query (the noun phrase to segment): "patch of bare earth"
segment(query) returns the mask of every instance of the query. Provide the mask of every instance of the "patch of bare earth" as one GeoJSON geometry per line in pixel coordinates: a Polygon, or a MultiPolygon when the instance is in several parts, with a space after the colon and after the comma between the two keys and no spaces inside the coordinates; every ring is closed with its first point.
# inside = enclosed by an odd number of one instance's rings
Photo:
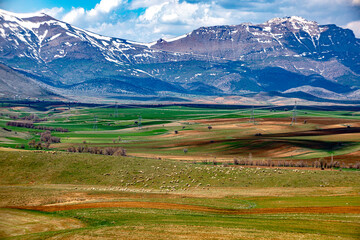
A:
{"type": "Polygon", "coordinates": [[[197,226],[166,225],[156,224],[157,225],[134,226],[122,226],[110,227],[80,232],[70,236],[63,236],[60,234],[49,239],[119,239],[136,240],[140,239],[159,240],[186,239],[191,240],[214,239],[224,240],[241,239],[263,240],[268,239],[301,239],[305,240],[322,239],[345,239],[341,237],[325,236],[318,234],[298,233],[282,232],[265,230],[261,230],[250,228],[228,228],[212,226],[211,227],[197,226]]]}
{"type": "Polygon", "coordinates": [[[0,147],[0,151],[16,152],[23,151],[29,151],[27,150],[21,149],[17,149],[11,148],[0,147]]]}
{"type": "Polygon", "coordinates": [[[41,232],[54,231],[68,229],[79,228],[84,226],[79,220],[68,218],[61,218],[41,215],[36,213],[32,213],[13,209],[6,209],[2,208],[0,211],[0,238],[4,237],[8,237],[41,232]]]}

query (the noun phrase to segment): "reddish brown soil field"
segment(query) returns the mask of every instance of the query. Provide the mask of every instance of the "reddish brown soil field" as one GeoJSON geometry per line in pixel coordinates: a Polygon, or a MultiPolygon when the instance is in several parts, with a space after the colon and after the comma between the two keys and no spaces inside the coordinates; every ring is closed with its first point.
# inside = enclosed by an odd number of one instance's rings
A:
{"type": "MultiPolygon", "coordinates": [[[[301,124],[306,120],[308,125],[309,123],[314,124],[330,125],[335,124],[344,124],[344,120],[347,123],[351,124],[355,124],[357,127],[360,122],[359,120],[355,119],[349,119],[320,117],[308,117],[310,118],[302,117],[298,117],[297,120],[298,123],[301,124]]],[[[194,120],[190,122],[193,122],[206,124],[227,123],[236,123],[243,122],[249,119],[245,118],[230,118],[221,119],[223,118],[219,118],[217,119],[210,119],[194,120]]],[[[278,124],[290,124],[291,121],[290,116],[288,121],[286,121],[286,118],[257,118],[256,120],[258,121],[267,123],[268,122],[274,122],[278,124]]]]}

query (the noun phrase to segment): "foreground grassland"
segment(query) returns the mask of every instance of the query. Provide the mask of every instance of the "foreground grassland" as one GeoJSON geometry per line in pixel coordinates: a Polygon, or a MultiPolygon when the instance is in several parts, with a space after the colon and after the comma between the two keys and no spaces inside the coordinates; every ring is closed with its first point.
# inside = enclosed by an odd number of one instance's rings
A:
{"type": "Polygon", "coordinates": [[[44,239],[48,238],[61,239],[95,239],[99,237],[106,239],[122,238],[139,239],[259,239],[263,238],[282,239],[294,238],[311,239],[358,239],[360,232],[360,171],[350,171],[275,169],[211,166],[168,160],[150,159],[71,153],[55,153],[20,151],[1,151],[0,174],[0,232],[2,237],[13,237],[21,239],[44,239]]]}
{"type": "Polygon", "coordinates": [[[255,108],[256,123],[248,122],[252,109],[202,109],[176,106],[157,108],[77,108],[54,111],[55,106],[43,111],[22,107],[2,108],[0,119],[0,238],[9,239],[337,239],[360,239],[360,170],[348,167],[360,162],[360,112],[313,110],[297,110],[297,124],[290,125],[292,113],[283,109],[255,108]],[[50,144],[49,149],[37,150],[27,144],[30,140],[40,141],[39,130],[5,125],[15,116],[20,118],[31,114],[48,120],[34,123],[38,125],[67,128],[70,132],[52,132],[52,136],[61,137],[61,143],[50,144]],[[240,161],[271,161],[301,163],[313,163],[321,158],[330,163],[331,155],[342,167],[322,170],[312,167],[236,166],[234,158],[240,161]],[[113,156],[67,152],[68,147],[125,147],[128,156],[113,156]]]}

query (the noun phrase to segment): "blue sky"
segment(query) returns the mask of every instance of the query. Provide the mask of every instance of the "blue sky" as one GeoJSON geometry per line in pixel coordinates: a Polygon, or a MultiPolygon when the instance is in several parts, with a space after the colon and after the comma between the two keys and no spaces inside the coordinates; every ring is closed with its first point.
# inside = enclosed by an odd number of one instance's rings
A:
{"type": "Polygon", "coordinates": [[[360,0],[251,0],[162,0],[0,0],[0,8],[17,13],[44,12],[56,18],[80,27],[103,35],[123,38],[140,42],[152,42],[162,37],[168,38],[178,36],[190,32],[198,27],[205,26],[232,24],[239,24],[244,22],[261,23],[275,17],[298,16],[324,24],[333,23],[353,30],[360,39],[360,0]]]}

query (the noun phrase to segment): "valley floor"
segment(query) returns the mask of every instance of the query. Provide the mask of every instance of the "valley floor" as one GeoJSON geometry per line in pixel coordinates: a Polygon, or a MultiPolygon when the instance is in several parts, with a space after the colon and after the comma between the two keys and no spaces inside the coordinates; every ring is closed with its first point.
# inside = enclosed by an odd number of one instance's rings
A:
{"type": "Polygon", "coordinates": [[[46,110],[24,107],[3,107],[0,112],[0,238],[5,239],[289,239],[360,239],[360,172],[357,167],[360,160],[360,125],[359,112],[350,111],[298,110],[297,124],[290,124],[292,113],[284,109],[255,109],[256,121],[249,121],[251,109],[206,109],[175,106],[156,108],[85,108],[63,109],[54,106],[46,110]],[[51,136],[61,138],[61,143],[53,143],[44,149],[40,134],[44,132],[43,127],[61,128],[60,131],[51,130],[51,136]],[[110,149],[126,149],[126,156],[95,154],[89,152],[110,149]],[[15,126],[19,121],[33,124],[32,128],[15,126]],[[42,121],[28,120],[33,113],[42,121]],[[40,144],[36,149],[32,143],[40,144]]]}

